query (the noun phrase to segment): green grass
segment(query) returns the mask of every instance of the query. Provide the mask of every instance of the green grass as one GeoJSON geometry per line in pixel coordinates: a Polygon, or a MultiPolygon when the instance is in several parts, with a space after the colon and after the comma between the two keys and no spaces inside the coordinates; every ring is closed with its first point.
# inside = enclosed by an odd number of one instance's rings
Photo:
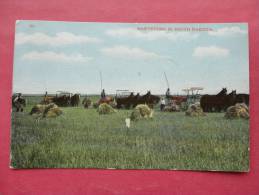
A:
{"type": "Polygon", "coordinates": [[[32,106],[36,102],[36,98],[30,97],[29,102],[24,113],[19,113],[13,112],[12,117],[12,154],[11,165],[15,168],[79,168],[87,167],[94,168],[144,169],[182,169],[205,170],[242,171],[247,171],[249,168],[249,121],[244,119],[230,120],[225,119],[223,113],[209,113],[206,117],[193,118],[185,116],[183,112],[175,113],[163,113],[156,111],[153,119],[132,122],[129,131],[125,126],[125,118],[130,116],[131,110],[118,110],[118,112],[110,115],[99,115],[95,109],[84,109],[82,106],[74,108],[71,107],[63,108],[64,114],[57,118],[45,119],[38,119],[28,114],[32,106]]]}

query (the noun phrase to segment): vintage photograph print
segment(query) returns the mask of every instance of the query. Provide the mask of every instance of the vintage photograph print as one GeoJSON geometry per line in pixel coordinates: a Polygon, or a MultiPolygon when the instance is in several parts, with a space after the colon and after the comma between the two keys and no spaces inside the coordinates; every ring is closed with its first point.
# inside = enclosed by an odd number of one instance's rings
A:
{"type": "Polygon", "coordinates": [[[191,170],[232,171],[245,172],[249,171],[249,88],[248,25],[244,23],[199,24],[191,23],[178,24],[158,23],[103,23],[36,21],[16,21],[16,27],[13,75],[11,141],[10,167],[18,169],[23,168],[86,168],[191,170]]]}

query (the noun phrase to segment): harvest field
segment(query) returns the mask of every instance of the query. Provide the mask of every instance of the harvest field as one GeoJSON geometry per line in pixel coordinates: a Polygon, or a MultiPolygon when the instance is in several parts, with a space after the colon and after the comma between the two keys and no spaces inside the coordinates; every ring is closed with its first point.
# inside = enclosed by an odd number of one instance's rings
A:
{"type": "Polygon", "coordinates": [[[116,113],[108,115],[99,115],[94,108],[84,109],[81,104],[79,107],[70,107],[62,108],[63,114],[56,118],[42,118],[38,119],[34,116],[29,115],[32,106],[39,102],[42,97],[32,97],[26,98],[28,102],[24,112],[12,112],[12,126],[11,165],[15,168],[107,168],[130,169],[173,169],[239,171],[248,171],[249,167],[249,120],[241,119],[228,120],[224,118],[224,113],[207,113],[207,116],[201,117],[187,117],[184,112],[177,112],[171,113],[161,112],[156,108],[154,114],[153,119],[142,120],[135,122],[131,122],[131,126],[128,130],[125,125],[125,118],[130,116],[131,110],[120,110],[116,113]]]}

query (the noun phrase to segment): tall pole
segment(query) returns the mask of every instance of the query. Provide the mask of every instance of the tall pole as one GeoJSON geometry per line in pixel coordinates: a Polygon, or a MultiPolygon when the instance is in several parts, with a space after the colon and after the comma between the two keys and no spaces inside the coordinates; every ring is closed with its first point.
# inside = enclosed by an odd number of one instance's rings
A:
{"type": "Polygon", "coordinates": [[[103,88],[102,83],[102,72],[100,70],[99,72],[101,85],[101,92],[103,88]]]}
{"type": "Polygon", "coordinates": [[[167,85],[167,87],[170,88],[169,85],[169,84],[165,71],[164,73],[165,78],[167,85]]]}

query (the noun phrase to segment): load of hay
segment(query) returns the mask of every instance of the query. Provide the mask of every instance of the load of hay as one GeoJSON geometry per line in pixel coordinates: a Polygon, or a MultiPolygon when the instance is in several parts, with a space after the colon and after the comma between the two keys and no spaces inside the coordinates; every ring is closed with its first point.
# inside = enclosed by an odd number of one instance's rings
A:
{"type": "Polygon", "coordinates": [[[153,116],[153,110],[148,107],[148,105],[144,104],[140,104],[136,106],[131,114],[130,119],[133,120],[138,120],[142,118],[152,118],[153,116]]]}
{"type": "Polygon", "coordinates": [[[31,110],[30,115],[34,115],[41,114],[44,112],[46,105],[42,104],[38,104],[34,106],[33,106],[31,110]]]}
{"type": "Polygon", "coordinates": [[[43,113],[43,117],[47,117],[48,118],[52,117],[56,117],[62,114],[62,110],[55,104],[53,103],[49,104],[48,104],[45,109],[43,113]]]}
{"type": "Polygon", "coordinates": [[[89,108],[91,106],[92,102],[89,98],[86,97],[82,102],[82,103],[84,107],[85,108],[89,108]]]}
{"type": "Polygon", "coordinates": [[[246,104],[242,103],[238,103],[233,106],[228,107],[228,108],[225,114],[225,117],[229,119],[240,118],[249,119],[249,110],[246,104]]]}
{"type": "Polygon", "coordinates": [[[30,114],[33,115],[38,115],[38,116],[42,115],[42,117],[50,118],[51,117],[56,117],[62,114],[62,110],[55,104],[53,103],[51,103],[47,105],[38,104],[34,106],[31,110],[30,114]]]}
{"type": "Polygon", "coordinates": [[[186,112],[185,113],[186,116],[196,117],[201,116],[205,116],[205,114],[202,109],[200,105],[201,104],[196,103],[194,104],[189,105],[189,106],[186,112]]]}
{"type": "Polygon", "coordinates": [[[105,103],[103,103],[99,105],[97,109],[97,112],[100,114],[109,114],[117,112],[116,111],[116,110],[112,108],[109,104],[105,103]]]}

